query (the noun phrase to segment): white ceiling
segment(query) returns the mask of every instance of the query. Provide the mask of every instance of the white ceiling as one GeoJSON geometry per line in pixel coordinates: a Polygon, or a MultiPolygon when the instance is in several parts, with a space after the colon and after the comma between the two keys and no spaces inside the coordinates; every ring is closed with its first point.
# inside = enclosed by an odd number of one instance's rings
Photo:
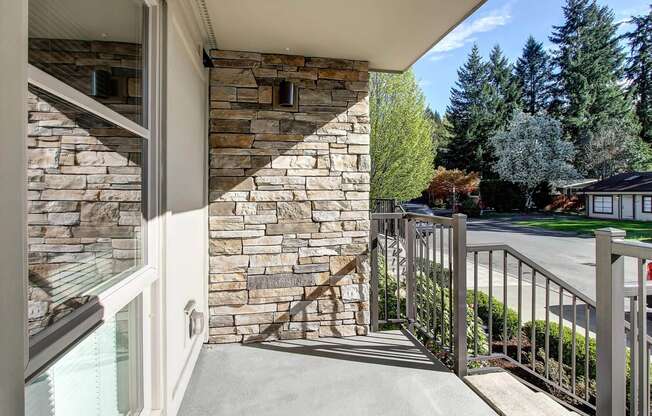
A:
{"type": "Polygon", "coordinates": [[[142,0],[29,0],[29,38],[36,38],[116,41],[121,42],[140,43],[142,36],[142,12],[143,4],[142,0]]]}
{"type": "Polygon", "coordinates": [[[389,71],[402,71],[408,68],[451,30],[486,0],[199,0],[200,4],[205,3],[217,47],[226,50],[252,51],[268,53],[283,53],[310,56],[363,60],[369,61],[371,69],[389,71]]]}

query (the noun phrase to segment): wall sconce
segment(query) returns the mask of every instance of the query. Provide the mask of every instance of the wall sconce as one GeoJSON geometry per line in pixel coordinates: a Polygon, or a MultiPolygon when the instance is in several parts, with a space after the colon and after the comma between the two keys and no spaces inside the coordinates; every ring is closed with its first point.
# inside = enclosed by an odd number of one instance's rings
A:
{"type": "Polygon", "coordinates": [[[279,102],[278,102],[280,106],[288,107],[292,107],[294,104],[294,83],[286,80],[282,80],[279,85],[279,102]]]}
{"type": "Polygon", "coordinates": [[[112,95],[113,91],[111,73],[105,70],[94,69],[91,74],[91,91],[90,96],[95,97],[102,98],[106,98],[112,95]]]}

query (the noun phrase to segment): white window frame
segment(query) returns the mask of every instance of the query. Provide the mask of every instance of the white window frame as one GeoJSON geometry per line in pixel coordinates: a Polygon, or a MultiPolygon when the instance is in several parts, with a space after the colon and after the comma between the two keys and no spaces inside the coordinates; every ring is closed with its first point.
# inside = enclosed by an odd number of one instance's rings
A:
{"type": "Polygon", "coordinates": [[[652,213],[652,195],[642,195],[641,200],[641,212],[644,213],[652,213]],[[646,201],[648,201],[649,205],[649,209],[646,209],[646,201]]]}
{"type": "MultiPolygon", "coordinates": [[[[161,76],[163,43],[162,28],[162,8],[157,0],[143,0],[143,6],[147,8],[146,18],[147,30],[143,45],[146,52],[144,59],[143,80],[146,90],[143,107],[148,126],[142,126],[32,65],[28,65],[28,83],[120,127],[133,133],[143,139],[145,151],[143,163],[142,193],[144,200],[142,230],[143,266],[116,276],[96,289],[94,301],[82,306],[65,317],[54,327],[46,328],[29,347],[29,355],[25,370],[26,382],[47,368],[54,361],[71,349],[80,340],[131,302],[140,297],[138,317],[142,331],[138,336],[141,342],[141,378],[139,382],[142,394],[143,416],[154,414],[162,408],[161,346],[162,323],[160,309],[161,289],[160,274],[162,255],[160,222],[161,172],[161,113],[162,87],[161,76]]],[[[26,344],[31,342],[25,330],[26,344]]],[[[25,173],[27,168],[25,159],[24,164],[25,173]]],[[[25,243],[25,260],[27,255],[25,243]]]]}
{"type": "Polygon", "coordinates": [[[592,206],[592,212],[596,214],[604,214],[611,215],[614,213],[614,209],[613,202],[614,204],[614,199],[613,195],[593,195],[592,206]],[[606,204],[605,206],[607,200],[610,201],[610,207],[609,211],[605,210],[606,204]],[[597,209],[598,203],[598,199],[602,200],[600,204],[600,210],[597,209]]]}

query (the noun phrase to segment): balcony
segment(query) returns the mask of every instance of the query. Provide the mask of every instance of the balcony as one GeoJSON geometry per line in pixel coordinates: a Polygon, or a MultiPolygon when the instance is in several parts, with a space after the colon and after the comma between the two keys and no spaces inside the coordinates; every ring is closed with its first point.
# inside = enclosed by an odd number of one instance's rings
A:
{"type": "Polygon", "coordinates": [[[230,415],[291,415],[295,414],[328,415],[346,414],[355,415],[492,415],[497,414],[461,380],[425,349],[408,333],[395,330],[356,337],[309,340],[296,340],[249,344],[229,344],[204,347],[180,410],[179,416],[230,415]]]}

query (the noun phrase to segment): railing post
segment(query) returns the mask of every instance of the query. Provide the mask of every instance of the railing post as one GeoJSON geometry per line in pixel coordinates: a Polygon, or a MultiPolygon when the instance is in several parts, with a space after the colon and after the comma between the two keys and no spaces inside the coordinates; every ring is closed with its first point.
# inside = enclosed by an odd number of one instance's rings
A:
{"type": "Polygon", "coordinates": [[[467,373],[467,306],[466,302],[467,282],[467,278],[466,274],[467,268],[466,262],[467,258],[467,243],[466,239],[467,233],[466,215],[462,214],[455,214],[453,217],[453,282],[453,287],[451,291],[451,296],[453,296],[453,332],[454,370],[459,377],[464,377],[467,373]]]}
{"type": "Polygon", "coordinates": [[[371,332],[378,332],[379,310],[379,287],[378,240],[378,220],[374,220],[372,215],[370,227],[370,237],[369,248],[371,267],[371,279],[370,314],[370,328],[371,332]]]}
{"type": "Polygon", "coordinates": [[[408,320],[408,328],[411,333],[414,333],[414,324],[416,320],[416,279],[415,250],[416,228],[416,222],[406,217],[405,221],[406,267],[406,316],[408,320]]]}
{"type": "Polygon", "coordinates": [[[623,239],[626,235],[624,231],[610,228],[595,230],[596,240],[596,311],[597,329],[596,333],[597,341],[597,397],[596,416],[624,416],[626,397],[625,362],[624,288],[624,257],[613,254],[612,243],[615,239],[623,239]]]}

